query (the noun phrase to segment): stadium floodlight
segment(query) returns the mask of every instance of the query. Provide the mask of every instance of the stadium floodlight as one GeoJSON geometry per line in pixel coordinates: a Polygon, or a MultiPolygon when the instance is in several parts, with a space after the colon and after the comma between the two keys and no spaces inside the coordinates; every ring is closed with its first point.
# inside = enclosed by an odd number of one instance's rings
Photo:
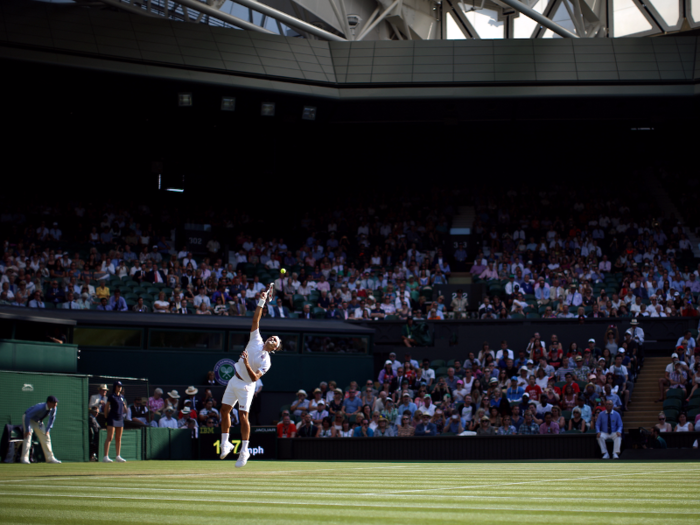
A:
{"type": "Polygon", "coordinates": [[[317,109],[316,107],[306,106],[304,106],[302,114],[302,120],[310,120],[312,121],[316,119],[316,115],[317,109]]]}
{"type": "Polygon", "coordinates": [[[180,188],[166,188],[165,192],[166,191],[170,192],[183,193],[184,191],[184,189],[180,188]]]}
{"type": "Polygon", "coordinates": [[[233,97],[223,96],[221,100],[221,110],[224,111],[235,111],[235,97],[233,97]]]}
{"type": "Polygon", "coordinates": [[[275,103],[267,102],[263,102],[261,106],[261,115],[264,116],[274,116],[275,114],[275,103]]]}
{"type": "Polygon", "coordinates": [[[178,105],[181,107],[187,107],[192,106],[192,94],[190,93],[179,93],[178,96],[178,105]]]}

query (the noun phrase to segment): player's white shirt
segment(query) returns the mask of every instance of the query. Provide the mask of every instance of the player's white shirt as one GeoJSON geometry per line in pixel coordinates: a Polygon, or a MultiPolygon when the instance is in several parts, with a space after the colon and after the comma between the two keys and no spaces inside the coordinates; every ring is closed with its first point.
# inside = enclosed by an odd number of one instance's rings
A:
{"type": "MultiPolygon", "coordinates": [[[[245,349],[247,353],[249,366],[255,372],[259,372],[266,373],[271,366],[271,361],[269,353],[263,350],[264,342],[260,334],[259,329],[250,333],[250,339],[248,344],[245,349]]],[[[236,364],[236,371],[243,380],[248,383],[253,382],[248,373],[242,358],[236,364]]]]}

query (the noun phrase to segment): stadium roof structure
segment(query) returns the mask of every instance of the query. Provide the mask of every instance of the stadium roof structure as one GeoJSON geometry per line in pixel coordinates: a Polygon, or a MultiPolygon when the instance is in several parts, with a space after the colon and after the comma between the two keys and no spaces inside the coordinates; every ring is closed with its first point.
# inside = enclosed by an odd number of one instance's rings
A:
{"type": "MultiPolygon", "coordinates": [[[[418,40],[581,38],[613,38],[633,36],[648,36],[694,29],[700,26],[700,0],[352,0],[205,0],[75,0],[80,4],[92,6],[110,6],[132,13],[166,18],[191,23],[204,23],[212,25],[294,37],[335,41],[418,40]]],[[[68,2],[72,0],[47,0],[51,2],[68,2]]]]}
{"type": "MultiPolygon", "coordinates": [[[[25,321],[68,325],[123,326],[184,329],[225,330],[250,330],[251,322],[250,317],[232,317],[185,315],[137,314],[114,312],[98,312],[94,311],[84,312],[72,310],[44,310],[34,309],[29,312],[25,309],[3,308],[0,312],[0,319],[8,321],[25,321]]],[[[366,336],[374,334],[374,330],[358,324],[334,320],[309,320],[264,318],[262,322],[266,331],[344,334],[348,336],[366,336]]]]}

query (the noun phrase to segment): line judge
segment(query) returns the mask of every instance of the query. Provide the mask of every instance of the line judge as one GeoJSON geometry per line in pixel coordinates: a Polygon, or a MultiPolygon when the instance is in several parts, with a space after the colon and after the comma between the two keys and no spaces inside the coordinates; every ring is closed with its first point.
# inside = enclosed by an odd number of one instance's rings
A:
{"type": "Polygon", "coordinates": [[[33,433],[36,433],[44,452],[45,459],[47,463],[61,463],[53,454],[51,442],[50,433],[56,417],[58,400],[55,396],[51,395],[47,397],[46,402],[37,404],[27,409],[22,419],[23,425],[24,437],[21,463],[30,464],[29,457],[31,446],[31,440],[33,433]],[[44,430],[43,420],[48,416],[50,418],[44,430]]]}
{"type": "Polygon", "coordinates": [[[229,440],[230,418],[230,411],[239,402],[239,416],[241,425],[242,447],[235,467],[242,467],[246,464],[250,454],[248,450],[250,434],[249,410],[255,393],[256,383],[271,367],[270,353],[280,349],[281,343],[279,336],[272,336],[263,342],[259,329],[259,323],[266,301],[273,296],[273,283],[267,290],[262,292],[254,313],[249,342],[239,360],[235,365],[235,376],[229,381],[222,400],[221,411],[221,426],[222,430],[220,459],[224,459],[234,448],[229,440]]]}

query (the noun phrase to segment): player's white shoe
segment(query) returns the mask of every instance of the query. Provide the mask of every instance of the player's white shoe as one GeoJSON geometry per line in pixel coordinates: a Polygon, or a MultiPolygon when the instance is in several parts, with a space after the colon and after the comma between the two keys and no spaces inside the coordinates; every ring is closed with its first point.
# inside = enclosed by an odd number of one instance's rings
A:
{"type": "Polygon", "coordinates": [[[619,459],[619,455],[617,453],[613,453],[613,454],[612,458],[615,459],[619,459]]]}
{"type": "Polygon", "coordinates": [[[24,464],[30,464],[30,461],[27,459],[21,459],[21,463],[24,464]]]}
{"type": "Polygon", "coordinates": [[[237,461],[236,462],[235,467],[239,468],[245,466],[249,457],[250,457],[250,453],[247,451],[240,453],[237,461]]]}
{"type": "Polygon", "coordinates": [[[227,456],[234,448],[233,444],[228,441],[224,441],[222,444],[221,448],[220,459],[225,459],[227,456]]]}
{"type": "Polygon", "coordinates": [[[116,462],[125,462],[127,461],[120,456],[117,456],[115,459],[116,462]]]}
{"type": "Polygon", "coordinates": [[[602,459],[610,459],[609,453],[606,452],[603,456],[602,459]]]}
{"type": "Polygon", "coordinates": [[[62,461],[55,459],[57,458],[52,458],[52,459],[45,461],[48,463],[60,464],[61,462],[62,461]]]}
{"type": "Polygon", "coordinates": [[[104,456],[100,461],[106,463],[112,463],[113,461],[108,456],[104,456]]]}

